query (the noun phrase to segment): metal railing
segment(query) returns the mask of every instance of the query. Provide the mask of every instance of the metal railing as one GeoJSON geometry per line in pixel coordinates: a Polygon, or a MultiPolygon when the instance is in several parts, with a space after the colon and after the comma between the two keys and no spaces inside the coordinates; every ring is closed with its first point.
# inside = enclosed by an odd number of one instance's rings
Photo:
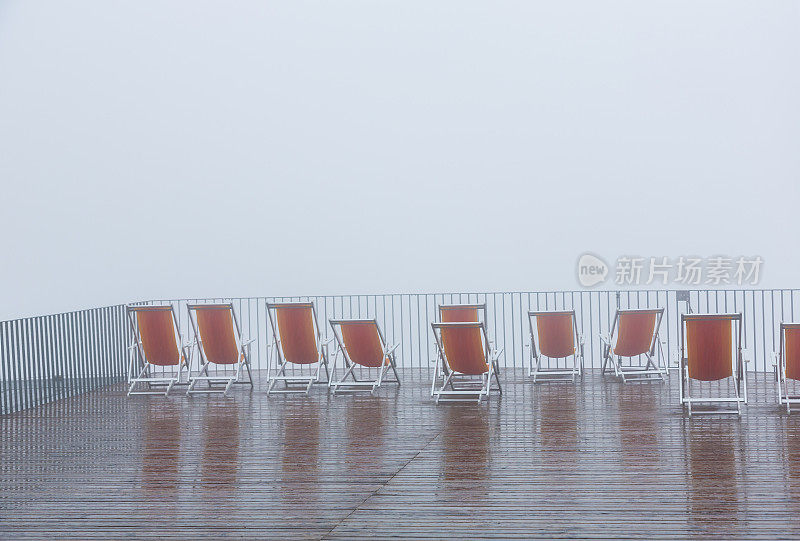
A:
{"type": "MultiPolygon", "coordinates": [[[[266,302],[313,301],[316,305],[320,326],[328,336],[332,336],[328,320],[333,318],[372,317],[377,319],[389,343],[399,343],[398,364],[406,368],[429,368],[434,346],[429,323],[436,321],[438,304],[483,303],[487,305],[487,328],[497,346],[505,349],[500,361],[502,368],[526,367],[529,338],[527,311],[575,309],[579,327],[585,339],[586,367],[599,368],[602,362],[599,335],[608,332],[616,308],[666,308],[661,333],[669,363],[675,362],[680,346],[680,314],[687,312],[742,312],[744,316],[744,342],[750,362],[748,371],[772,371],[770,353],[777,349],[779,322],[800,319],[800,289],[749,290],[659,290],[460,293],[171,299],[149,301],[137,304],[173,304],[183,336],[191,337],[185,304],[197,302],[233,302],[245,336],[257,339],[251,351],[254,369],[266,369],[268,360],[268,346],[272,340],[266,312],[266,302]]],[[[124,380],[126,376],[131,332],[125,317],[125,305],[1,322],[0,328],[0,413],[13,412],[124,380]]]]}
{"type": "Polygon", "coordinates": [[[127,350],[130,334],[125,318],[125,305],[119,305],[65,313],[12,320],[0,322],[0,414],[9,413],[82,393],[123,380],[126,376],[127,350]]]}
{"type": "Polygon", "coordinates": [[[528,310],[575,310],[579,327],[585,339],[586,367],[599,368],[602,362],[599,334],[609,332],[616,308],[666,308],[661,330],[661,340],[666,342],[665,352],[671,364],[677,359],[680,336],[680,315],[687,312],[744,312],[744,342],[750,361],[749,371],[772,371],[770,355],[777,347],[777,327],[781,321],[793,321],[796,309],[800,319],[800,290],[659,290],[595,291],[585,290],[544,292],[452,293],[271,297],[172,299],[150,301],[146,304],[172,304],[176,309],[184,337],[191,335],[186,318],[186,304],[198,302],[233,302],[245,335],[258,340],[253,349],[254,368],[267,368],[267,346],[273,340],[266,313],[266,302],[313,301],[316,305],[320,326],[328,337],[332,336],[328,319],[373,317],[377,319],[389,343],[399,343],[398,362],[401,367],[427,368],[434,355],[434,343],[429,324],[437,320],[438,304],[483,303],[487,305],[487,329],[497,346],[504,348],[500,367],[526,367],[529,341],[528,310]]]}

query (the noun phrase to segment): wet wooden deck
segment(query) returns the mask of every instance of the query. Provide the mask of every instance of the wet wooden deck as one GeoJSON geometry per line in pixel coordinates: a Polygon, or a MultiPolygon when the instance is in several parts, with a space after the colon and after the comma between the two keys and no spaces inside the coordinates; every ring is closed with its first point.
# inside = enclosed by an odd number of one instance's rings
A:
{"type": "Polygon", "coordinates": [[[751,404],[742,418],[685,418],[675,404],[676,384],[623,384],[591,374],[580,384],[530,385],[520,373],[505,373],[505,394],[486,405],[433,405],[425,378],[406,369],[403,388],[383,388],[377,396],[329,396],[320,388],[309,397],[264,395],[262,386],[254,392],[236,388],[233,397],[126,397],[121,387],[93,392],[0,419],[0,537],[104,538],[129,536],[166,537],[330,538],[389,537],[697,538],[780,537],[800,535],[800,415],[788,417],[771,404],[772,382],[764,376],[751,382],[751,404]]]}

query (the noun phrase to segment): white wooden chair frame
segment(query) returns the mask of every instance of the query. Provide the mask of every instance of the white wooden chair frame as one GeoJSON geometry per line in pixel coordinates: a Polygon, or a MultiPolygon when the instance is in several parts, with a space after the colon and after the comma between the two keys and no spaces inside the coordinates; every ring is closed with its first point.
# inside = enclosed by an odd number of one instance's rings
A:
{"type": "MultiPolygon", "coordinates": [[[[662,381],[669,375],[668,364],[663,348],[665,342],[659,340],[661,323],[663,318],[664,308],[658,309],[618,309],[615,314],[610,334],[600,334],[603,360],[601,374],[605,376],[609,363],[615,376],[619,378],[625,383],[631,382],[662,381]],[[649,349],[644,354],[647,361],[645,367],[622,364],[622,356],[614,354],[617,343],[618,334],[617,333],[620,314],[629,312],[657,312],[656,319],[649,349]]],[[[625,357],[631,359],[634,357],[625,357]]]]}
{"type": "Polygon", "coordinates": [[[741,416],[741,405],[747,403],[747,382],[745,364],[749,361],[744,358],[744,351],[742,347],[742,334],[743,330],[741,313],[733,314],[682,314],[681,319],[681,345],[679,363],[679,394],[680,404],[685,407],[689,417],[696,415],[733,414],[741,416]],[[692,396],[686,350],[686,320],[703,318],[717,318],[731,319],[731,324],[735,326],[732,331],[735,342],[732,353],[732,375],[734,391],[734,396],[728,397],[696,397],[692,396]],[[693,404],[704,404],[708,406],[714,404],[731,404],[735,404],[735,409],[693,409],[693,404]]]}
{"type": "Polygon", "coordinates": [[[800,404],[800,396],[790,394],[789,385],[789,379],[786,374],[786,364],[785,331],[788,329],[800,329],[800,323],[789,323],[781,322],[779,329],[779,350],[772,353],[773,367],[775,373],[777,398],[779,406],[785,406],[787,413],[789,414],[795,411],[800,411],[800,407],[792,407],[800,404]]]}
{"type": "Polygon", "coordinates": [[[127,396],[136,395],[157,395],[161,394],[168,396],[175,385],[188,385],[188,381],[181,381],[184,369],[187,373],[187,379],[190,372],[191,348],[191,343],[184,342],[180,332],[180,327],[175,314],[174,309],[171,305],[127,305],[126,311],[131,328],[133,339],[132,344],[128,347],[129,355],[129,365],[127,381],[129,385],[127,396]],[[164,375],[164,371],[168,366],[152,364],[147,360],[140,333],[136,313],[140,311],[146,311],[152,309],[169,311],[172,317],[178,350],[181,358],[171,375],[164,375]],[[147,385],[148,391],[139,391],[133,390],[140,384],[147,385]],[[164,386],[164,391],[151,389],[164,386]],[[154,374],[157,369],[160,373],[154,374]]]}
{"type": "Polygon", "coordinates": [[[255,339],[244,339],[241,330],[232,302],[214,305],[204,304],[191,304],[187,305],[191,325],[195,338],[194,342],[199,354],[199,369],[195,375],[190,374],[187,396],[194,394],[221,394],[226,397],[233,384],[249,384],[253,389],[254,381],[252,376],[250,358],[251,346],[255,339]],[[238,354],[238,361],[231,365],[217,365],[209,360],[206,355],[196,319],[196,309],[208,309],[229,310],[231,314],[232,328],[238,354]],[[208,371],[212,365],[225,367],[234,366],[233,374],[212,374],[208,371]],[[208,388],[202,389],[196,389],[197,382],[206,382],[208,388]],[[247,379],[242,379],[244,369],[247,373],[247,379]],[[222,389],[215,386],[224,385],[222,389]]]}
{"type": "Polygon", "coordinates": [[[528,311],[530,338],[530,343],[524,346],[529,349],[528,377],[532,377],[534,383],[549,381],[568,381],[575,382],[577,376],[583,376],[584,360],[584,337],[578,332],[576,315],[574,310],[566,311],[528,311]],[[536,347],[538,326],[537,328],[535,320],[538,324],[538,316],[548,314],[572,314],[573,342],[576,350],[572,357],[572,368],[566,368],[566,361],[568,357],[562,357],[565,361],[565,368],[558,367],[558,359],[556,359],[556,368],[551,367],[550,362],[554,359],[541,354],[536,347]],[[546,366],[542,365],[546,359],[546,366]]]}
{"type": "Polygon", "coordinates": [[[489,341],[484,322],[463,322],[439,323],[431,323],[437,349],[434,372],[431,387],[431,394],[437,404],[441,401],[476,401],[480,404],[484,396],[488,399],[492,386],[492,378],[496,383],[496,390],[502,395],[502,388],[499,380],[498,361],[503,349],[495,350],[489,341]],[[479,326],[482,335],[484,356],[488,367],[488,371],[477,376],[461,374],[451,369],[447,359],[441,335],[441,329],[448,327],[459,328],[457,327],[479,326]]]}
{"type": "Polygon", "coordinates": [[[367,391],[373,394],[384,382],[384,378],[390,368],[394,374],[394,380],[385,380],[386,383],[396,383],[399,387],[400,381],[396,368],[395,350],[399,347],[399,342],[388,346],[376,319],[333,320],[329,320],[337,345],[331,367],[331,380],[330,387],[333,395],[339,392],[350,392],[367,391]],[[345,346],[344,339],[341,333],[341,325],[349,323],[369,323],[373,323],[380,339],[383,357],[389,359],[389,363],[384,363],[379,367],[375,367],[378,375],[373,379],[359,379],[355,372],[357,368],[370,369],[360,365],[352,360],[345,346]],[[338,360],[341,356],[345,371],[341,378],[336,379],[338,360]],[[353,381],[346,381],[349,376],[353,381]]]}
{"type": "Polygon", "coordinates": [[[267,312],[273,338],[268,360],[268,382],[267,395],[274,394],[292,394],[301,393],[308,394],[314,384],[326,384],[329,388],[331,375],[329,370],[328,355],[328,346],[335,339],[331,338],[323,341],[314,303],[310,302],[279,302],[277,303],[267,303],[267,312]],[[311,310],[317,349],[316,369],[312,374],[306,375],[287,374],[287,369],[291,369],[295,366],[304,367],[308,365],[297,365],[286,360],[281,344],[281,340],[275,313],[277,309],[286,306],[310,306],[311,310]],[[279,382],[284,382],[284,389],[275,389],[275,385],[279,382]],[[322,380],[322,371],[324,367],[326,378],[322,380]]]}

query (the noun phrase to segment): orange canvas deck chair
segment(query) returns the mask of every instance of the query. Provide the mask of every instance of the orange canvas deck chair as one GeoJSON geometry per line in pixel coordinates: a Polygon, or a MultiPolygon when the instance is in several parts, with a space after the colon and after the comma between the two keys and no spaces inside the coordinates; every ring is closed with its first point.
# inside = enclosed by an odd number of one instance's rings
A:
{"type": "Polygon", "coordinates": [[[373,319],[354,319],[350,320],[329,320],[333,330],[337,345],[331,368],[331,387],[333,394],[337,392],[368,391],[372,394],[384,381],[384,377],[391,368],[395,378],[387,382],[400,384],[395,362],[395,351],[400,344],[387,345],[377,321],[373,319]],[[341,355],[345,371],[341,378],[336,378],[338,361],[341,355]]]}
{"type": "MultiPolygon", "coordinates": [[[[679,394],[681,404],[687,408],[690,417],[693,413],[702,414],[730,413],[741,415],[741,404],[747,402],[747,392],[742,345],[742,313],[732,314],[682,314],[681,319],[681,334],[680,379],[679,394]],[[713,389],[709,389],[701,396],[696,382],[720,382],[724,380],[732,383],[733,392],[726,396],[714,396],[713,389]],[[692,405],[696,403],[710,405],[720,403],[735,403],[736,409],[706,409],[694,411],[692,405]]],[[[718,391],[722,386],[718,384],[714,386],[718,391]]]]}
{"type": "Polygon", "coordinates": [[[189,319],[193,330],[201,364],[196,375],[191,375],[187,395],[198,393],[221,393],[224,397],[234,384],[248,384],[253,388],[253,381],[250,363],[250,347],[254,339],[244,341],[232,302],[222,304],[188,304],[189,319]],[[206,387],[200,390],[196,387],[199,382],[206,382],[206,387]],[[248,378],[243,380],[245,370],[248,378]],[[214,372],[209,372],[213,366],[214,372]]]}
{"type": "Polygon", "coordinates": [[[189,371],[190,347],[184,343],[180,333],[178,321],[171,305],[155,306],[128,305],[127,313],[133,336],[133,343],[130,347],[131,356],[128,377],[129,389],[127,395],[144,394],[163,394],[167,397],[174,386],[189,383],[181,381],[183,370],[189,371]],[[135,390],[137,386],[144,387],[148,390],[135,390]],[[164,390],[156,390],[162,386],[164,390]]]}
{"type": "MultiPolygon", "coordinates": [[[[444,323],[457,322],[483,322],[488,334],[487,307],[485,303],[470,303],[468,304],[443,304],[438,306],[439,321],[444,323]]],[[[490,348],[494,348],[494,342],[490,336],[489,339],[490,348]]],[[[439,368],[446,370],[445,364],[441,364],[439,368]]],[[[499,375],[499,366],[497,367],[499,375]]]]}
{"type": "Polygon", "coordinates": [[[601,374],[605,375],[609,364],[615,375],[625,382],[634,381],[663,381],[668,369],[659,337],[659,330],[665,309],[635,309],[617,310],[613,322],[610,334],[601,336],[603,361],[601,374]],[[633,357],[640,359],[639,365],[633,365],[633,357]],[[623,363],[623,359],[628,359],[627,364],[623,363]],[[646,362],[641,364],[642,356],[646,362]]]}
{"type": "Polygon", "coordinates": [[[485,395],[488,399],[494,378],[498,392],[502,393],[497,370],[497,362],[501,351],[497,351],[492,348],[488,339],[484,322],[440,322],[431,324],[438,352],[431,390],[437,404],[441,401],[464,401],[477,400],[479,404],[485,395]]]}
{"type": "Polygon", "coordinates": [[[778,352],[773,353],[776,376],[778,403],[786,406],[787,413],[794,412],[793,405],[800,404],[800,396],[790,393],[789,380],[800,381],[800,323],[781,323],[779,330],[780,335],[778,352]]]}
{"type": "Polygon", "coordinates": [[[330,374],[328,366],[328,345],[333,338],[323,342],[313,302],[291,302],[289,303],[267,303],[267,310],[273,337],[273,343],[268,366],[268,395],[272,393],[308,393],[314,383],[330,384],[330,374]],[[283,382],[284,388],[275,390],[277,382],[283,382]],[[323,367],[325,371],[325,380],[321,379],[323,367]]]}
{"type": "Polygon", "coordinates": [[[576,376],[582,375],[584,360],[584,340],[578,331],[575,311],[528,311],[530,335],[530,350],[528,375],[533,377],[533,381],[575,381],[576,376]],[[571,357],[571,366],[567,363],[571,357]],[[559,360],[563,358],[563,366],[559,360]]]}

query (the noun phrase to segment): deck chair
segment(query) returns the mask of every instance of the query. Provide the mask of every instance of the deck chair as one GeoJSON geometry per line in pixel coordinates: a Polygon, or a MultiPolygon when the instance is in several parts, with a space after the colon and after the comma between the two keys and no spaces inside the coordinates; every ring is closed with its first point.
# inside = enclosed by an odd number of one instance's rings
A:
{"type": "MultiPolygon", "coordinates": [[[[444,322],[483,322],[488,330],[487,315],[487,308],[486,304],[474,303],[476,304],[460,304],[438,305],[439,321],[444,322]]],[[[495,341],[489,338],[490,347],[494,347],[495,341]]],[[[498,373],[499,376],[499,366],[497,366],[498,373]]]]}
{"type": "Polygon", "coordinates": [[[267,310],[273,336],[273,343],[268,366],[268,395],[272,393],[308,393],[315,383],[324,383],[330,385],[330,374],[328,364],[328,345],[334,338],[323,342],[318,323],[314,304],[310,302],[294,302],[290,303],[267,303],[267,310]],[[276,390],[277,382],[283,382],[285,388],[276,390]],[[325,380],[321,379],[323,367],[325,371],[325,380]]]}
{"type": "Polygon", "coordinates": [[[484,322],[442,322],[431,324],[438,352],[431,390],[437,404],[441,401],[465,401],[476,400],[479,404],[484,396],[489,397],[493,378],[496,383],[496,389],[502,394],[497,369],[497,362],[501,351],[494,350],[490,345],[484,322]]]}
{"type": "Polygon", "coordinates": [[[779,342],[779,351],[773,353],[773,362],[776,378],[778,403],[786,406],[787,413],[798,410],[791,408],[795,404],[800,404],[800,396],[790,394],[789,387],[789,380],[800,381],[800,323],[781,323],[779,330],[780,335],[779,342]]]}
{"type": "Polygon", "coordinates": [[[603,361],[601,374],[604,375],[610,366],[616,376],[621,378],[623,382],[636,381],[663,381],[668,369],[659,337],[659,331],[664,309],[637,309],[617,310],[612,325],[611,332],[607,335],[601,335],[603,361]],[[641,356],[645,357],[647,363],[643,366],[633,366],[632,358],[641,356]],[[629,364],[623,364],[622,358],[629,359],[629,364]]]}
{"type": "Polygon", "coordinates": [[[248,384],[254,387],[250,363],[250,347],[254,339],[244,341],[232,302],[222,304],[188,304],[189,319],[195,336],[195,340],[200,359],[200,366],[196,375],[190,375],[187,396],[196,393],[220,393],[226,396],[233,384],[248,384]],[[206,388],[198,389],[196,384],[202,381],[208,384],[206,388]],[[243,379],[245,370],[248,378],[243,379]],[[213,365],[214,373],[209,371],[213,365]],[[218,387],[224,385],[223,389],[218,387]]]}
{"type": "Polygon", "coordinates": [[[533,378],[534,383],[538,381],[575,381],[576,375],[583,375],[584,355],[584,339],[578,332],[575,311],[528,311],[530,335],[529,356],[528,376],[533,378]],[[558,365],[561,358],[565,359],[563,367],[558,365]],[[572,358],[571,368],[567,364],[567,359],[572,358]]]}
{"type": "Polygon", "coordinates": [[[681,404],[687,408],[689,417],[694,413],[724,413],[741,414],[741,404],[747,402],[747,392],[742,345],[742,313],[733,314],[682,314],[681,319],[681,351],[679,364],[680,376],[679,396],[681,404]],[[733,379],[733,396],[698,396],[693,394],[691,380],[709,382],[726,380],[733,379]],[[735,403],[736,409],[692,410],[695,403],[708,405],[716,403],[735,403]]]}
{"type": "Polygon", "coordinates": [[[178,321],[171,305],[143,306],[128,305],[126,310],[133,337],[133,343],[129,349],[131,354],[128,377],[129,388],[126,395],[161,394],[167,396],[174,386],[189,383],[180,381],[184,370],[189,371],[190,350],[189,345],[184,343],[180,333],[178,321]],[[144,386],[148,390],[135,390],[137,386],[144,386]],[[165,389],[154,390],[160,387],[165,389]]]}
{"type": "Polygon", "coordinates": [[[401,384],[396,370],[395,351],[400,344],[387,345],[376,319],[354,319],[352,320],[330,320],[337,346],[331,368],[331,387],[333,394],[337,392],[368,391],[372,394],[384,382],[384,377],[391,368],[395,378],[386,382],[401,384]],[[343,360],[345,372],[341,378],[336,379],[337,364],[340,356],[343,360]],[[371,376],[371,369],[376,369],[375,378],[359,379],[364,375],[355,373],[358,366],[358,372],[368,372],[371,376]]]}

